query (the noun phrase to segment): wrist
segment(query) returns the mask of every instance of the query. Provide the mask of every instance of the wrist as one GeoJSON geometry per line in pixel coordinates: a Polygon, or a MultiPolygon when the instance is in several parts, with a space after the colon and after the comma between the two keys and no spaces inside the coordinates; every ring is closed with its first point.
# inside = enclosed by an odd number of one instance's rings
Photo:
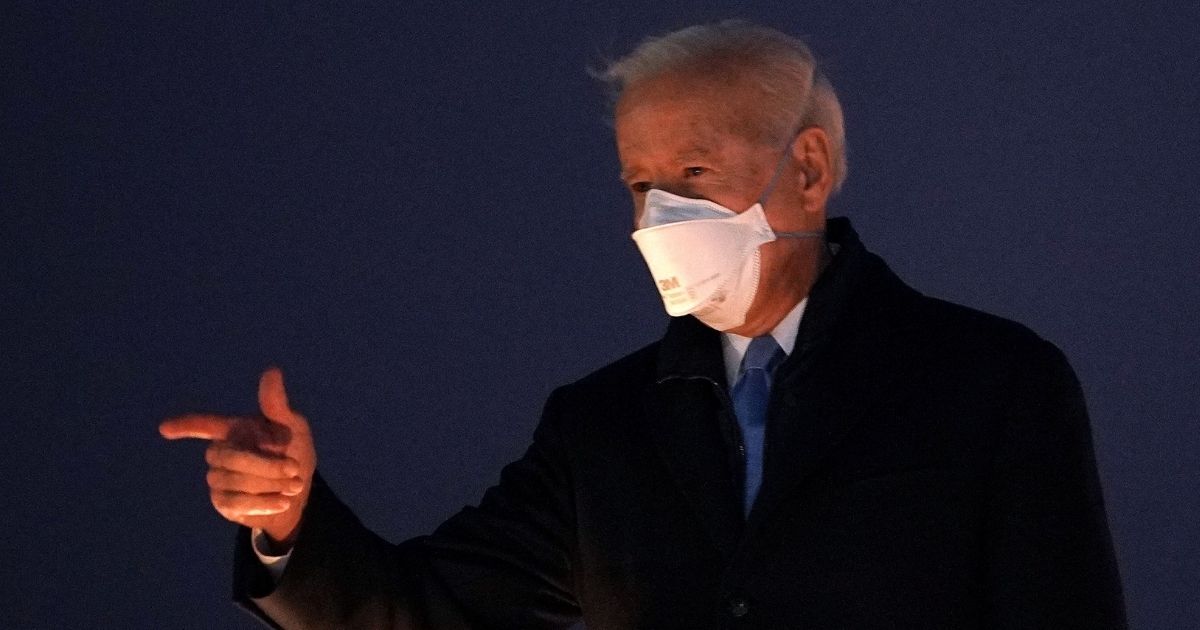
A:
{"type": "Polygon", "coordinates": [[[299,529],[298,525],[290,527],[285,531],[280,528],[274,528],[264,527],[262,530],[263,534],[262,541],[265,548],[262,550],[270,555],[279,556],[285,555],[289,553],[294,545],[299,529]]]}

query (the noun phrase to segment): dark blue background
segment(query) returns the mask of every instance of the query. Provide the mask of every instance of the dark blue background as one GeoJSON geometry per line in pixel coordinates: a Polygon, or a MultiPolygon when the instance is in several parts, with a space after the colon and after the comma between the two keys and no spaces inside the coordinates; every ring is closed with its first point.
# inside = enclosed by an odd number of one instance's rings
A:
{"type": "Polygon", "coordinates": [[[394,2],[351,8],[314,3],[48,8],[41,3],[7,4],[0,19],[2,89],[3,399],[0,627],[245,628],[253,624],[228,602],[232,527],[213,513],[204,490],[202,444],[167,444],[155,432],[161,417],[189,410],[253,412],[257,373],[273,361],[285,367],[293,403],[314,422],[323,472],[368,525],[394,540],[425,532],[481,492],[524,447],[549,389],[657,338],[665,324],[656,293],[630,239],[630,205],[621,188],[601,91],[583,69],[625,52],[641,37],[699,21],[741,15],[809,38],[844,99],[850,151],[850,178],[832,213],[850,215],[867,243],[919,290],[1025,322],[1066,350],[1085,385],[1133,626],[1147,629],[1200,627],[1200,464],[1197,420],[1200,209],[1196,169],[1200,155],[1200,13],[1195,2],[964,3],[725,2],[701,10],[675,2],[529,3],[394,2]]]}

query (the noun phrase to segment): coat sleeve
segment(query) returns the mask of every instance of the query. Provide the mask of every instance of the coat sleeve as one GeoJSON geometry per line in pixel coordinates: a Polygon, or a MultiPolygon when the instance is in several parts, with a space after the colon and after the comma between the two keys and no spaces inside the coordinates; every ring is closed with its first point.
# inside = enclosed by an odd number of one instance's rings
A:
{"type": "Polygon", "coordinates": [[[1033,357],[1022,369],[1011,389],[1012,398],[991,467],[986,510],[985,575],[988,623],[984,627],[1007,630],[1045,628],[1103,630],[1127,627],[1121,587],[1098,477],[1086,407],[1078,380],[1060,350],[1046,342],[1039,342],[1033,357]]]}
{"type": "Polygon", "coordinates": [[[250,548],[249,529],[240,528],[235,554],[234,599],[272,628],[398,628],[402,629],[515,628],[532,630],[568,628],[580,617],[572,583],[574,536],[573,497],[563,441],[558,426],[559,391],[550,398],[527,453],[502,471],[500,482],[487,491],[478,507],[468,507],[441,525],[433,534],[393,545],[366,529],[318,476],[303,516],[301,530],[285,571],[276,585],[250,548]]]}

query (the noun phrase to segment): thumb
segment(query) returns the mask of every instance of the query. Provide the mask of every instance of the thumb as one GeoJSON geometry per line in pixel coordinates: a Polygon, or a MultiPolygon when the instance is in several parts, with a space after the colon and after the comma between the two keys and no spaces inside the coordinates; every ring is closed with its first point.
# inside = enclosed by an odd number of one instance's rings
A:
{"type": "Polygon", "coordinates": [[[258,394],[260,409],[265,417],[293,429],[309,430],[303,417],[294,411],[290,407],[285,389],[282,371],[276,367],[271,367],[264,371],[260,379],[258,394]]]}

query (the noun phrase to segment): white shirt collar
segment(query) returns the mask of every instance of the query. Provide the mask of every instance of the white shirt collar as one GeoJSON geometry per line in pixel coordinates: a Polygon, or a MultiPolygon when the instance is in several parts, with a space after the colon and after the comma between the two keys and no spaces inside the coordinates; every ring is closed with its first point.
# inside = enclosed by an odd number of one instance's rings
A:
{"type": "MultiPolygon", "coordinates": [[[[722,333],[722,350],[728,387],[732,387],[736,381],[741,364],[752,338],[729,333],[722,333]]],[[[807,297],[805,297],[784,317],[770,333],[787,356],[793,351],[798,332],[799,326],[806,307],[807,297]]]]}

